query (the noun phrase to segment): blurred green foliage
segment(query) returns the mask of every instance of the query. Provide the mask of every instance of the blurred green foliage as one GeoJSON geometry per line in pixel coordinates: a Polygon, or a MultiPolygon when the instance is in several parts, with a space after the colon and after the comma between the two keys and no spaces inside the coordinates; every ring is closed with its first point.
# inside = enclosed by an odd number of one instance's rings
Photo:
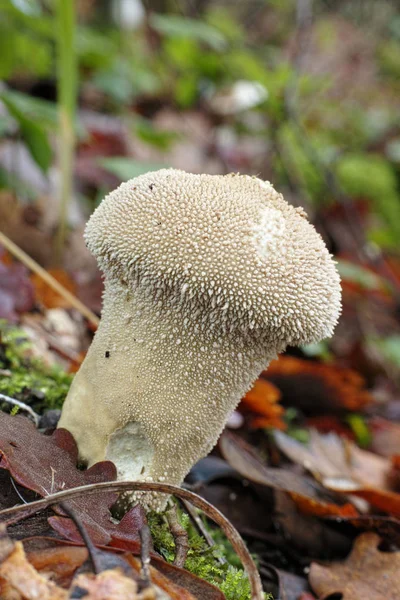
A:
{"type": "MultiPolygon", "coordinates": [[[[400,90],[400,17],[395,5],[385,4],[385,10],[378,15],[372,5],[364,8],[353,2],[335,6],[324,0],[315,4],[313,29],[305,57],[297,56],[301,50],[296,29],[296,2],[292,0],[240,3],[231,8],[222,2],[205,3],[196,15],[185,2],[156,11],[146,4],[143,23],[132,29],[119,25],[111,15],[110,8],[116,0],[79,19],[76,29],[76,52],[80,76],[80,95],[89,89],[101,95],[101,111],[124,116],[134,136],[150,146],[167,151],[180,137],[155,126],[150,115],[135,108],[136,103],[164,102],[180,114],[193,109],[210,111],[209,99],[227,92],[235,82],[246,81],[262,85],[266,92],[265,99],[248,109],[217,116],[216,123],[229,126],[235,133],[239,147],[242,137],[250,135],[265,142],[269,150],[265,160],[265,173],[281,190],[289,185],[312,209],[335,204],[338,192],[328,182],[335,179],[341,192],[351,199],[368,201],[372,217],[366,224],[369,239],[386,248],[395,248],[400,232],[400,121],[396,99],[400,90]],[[352,79],[352,69],[366,75],[367,88],[352,79]],[[353,37],[360,38],[357,45],[351,45],[353,37]],[[357,71],[358,61],[363,67],[357,71]]],[[[14,121],[16,131],[41,169],[46,171],[54,158],[49,135],[54,129],[55,103],[31,97],[27,92],[35,82],[56,82],[54,0],[3,0],[0,12],[0,75],[7,85],[0,91],[3,104],[14,121]]],[[[105,160],[106,168],[122,179],[152,168],[149,162],[132,161],[116,156],[105,160]]],[[[10,136],[10,126],[0,117],[0,136],[10,136]]]]}

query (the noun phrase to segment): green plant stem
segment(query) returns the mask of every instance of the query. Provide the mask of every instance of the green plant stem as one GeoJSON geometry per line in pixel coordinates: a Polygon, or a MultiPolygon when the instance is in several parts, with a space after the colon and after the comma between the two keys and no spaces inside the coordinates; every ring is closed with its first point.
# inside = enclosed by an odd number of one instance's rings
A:
{"type": "Polygon", "coordinates": [[[57,0],[56,7],[57,33],[58,96],[59,130],[59,145],[58,152],[61,175],[61,188],[59,224],[56,240],[55,256],[57,264],[61,262],[67,231],[68,208],[73,188],[73,164],[75,141],[75,129],[74,125],[76,106],[77,84],[77,63],[75,51],[75,0],[57,0]]]}

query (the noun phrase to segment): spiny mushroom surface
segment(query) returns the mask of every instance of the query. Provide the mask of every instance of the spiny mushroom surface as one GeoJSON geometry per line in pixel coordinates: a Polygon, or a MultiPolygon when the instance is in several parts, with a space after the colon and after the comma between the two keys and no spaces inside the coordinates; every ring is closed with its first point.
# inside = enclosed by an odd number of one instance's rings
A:
{"type": "MultiPolygon", "coordinates": [[[[88,247],[97,259],[106,279],[101,323],[85,360],[76,376],[64,405],[59,425],[71,431],[77,442],[81,458],[90,465],[107,458],[116,463],[119,478],[180,484],[192,465],[214,446],[230,413],[270,361],[287,346],[314,342],[331,335],[340,313],[341,298],[339,277],[325,244],[302,210],[289,205],[270,183],[248,176],[235,175],[219,176],[189,174],[178,170],[166,169],[143,175],[125,183],[105,198],[88,222],[85,235],[88,247]]],[[[165,496],[137,493],[135,497],[146,506],[161,510],[165,503],[165,496]]]]}

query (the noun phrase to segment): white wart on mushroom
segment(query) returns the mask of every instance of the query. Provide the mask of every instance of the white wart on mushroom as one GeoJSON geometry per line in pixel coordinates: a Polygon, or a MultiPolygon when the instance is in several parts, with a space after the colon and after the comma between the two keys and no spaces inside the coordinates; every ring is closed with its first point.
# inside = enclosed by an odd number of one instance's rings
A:
{"type": "MultiPolygon", "coordinates": [[[[340,312],[341,300],[340,283],[334,262],[323,241],[302,210],[289,205],[270,183],[249,176],[233,175],[221,176],[199,175],[166,169],[144,175],[123,184],[105,198],[88,222],[85,235],[88,247],[97,259],[106,280],[101,323],[85,360],[76,376],[63,408],[60,426],[69,429],[77,441],[81,458],[92,464],[106,458],[116,463],[119,478],[180,484],[193,464],[208,453],[215,444],[229,415],[263,369],[287,346],[313,342],[331,336],[340,312]]],[[[134,496],[147,506],[157,509],[164,507],[166,497],[138,493],[134,496]]]]}

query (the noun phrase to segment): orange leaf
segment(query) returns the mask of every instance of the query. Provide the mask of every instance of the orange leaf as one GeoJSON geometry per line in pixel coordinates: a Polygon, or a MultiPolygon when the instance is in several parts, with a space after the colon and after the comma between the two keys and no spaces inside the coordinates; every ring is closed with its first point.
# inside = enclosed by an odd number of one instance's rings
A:
{"type": "Polygon", "coordinates": [[[323,364],[286,355],[272,362],[267,370],[262,373],[262,377],[272,383],[281,390],[283,399],[286,403],[300,407],[306,410],[321,413],[340,409],[353,410],[359,410],[374,400],[366,389],[364,380],[360,374],[353,370],[330,364],[323,364]]]}
{"type": "Polygon", "coordinates": [[[255,413],[257,416],[250,421],[251,428],[261,428],[272,427],[280,429],[285,429],[286,425],[281,418],[284,412],[284,408],[278,404],[281,394],[279,390],[271,383],[263,379],[257,379],[251,390],[243,398],[239,408],[244,413],[255,413]]]}
{"type": "Polygon", "coordinates": [[[298,508],[303,514],[319,517],[335,516],[346,517],[357,517],[358,513],[356,509],[352,504],[348,503],[341,505],[336,505],[332,503],[321,502],[294,492],[288,493],[298,508]]]}
{"type": "MultiPolygon", "coordinates": [[[[31,279],[34,286],[37,300],[47,309],[56,308],[68,308],[71,306],[65,298],[64,298],[54,290],[37,274],[32,274],[31,279]]],[[[71,293],[75,294],[76,290],[75,284],[68,274],[63,270],[54,268],[47,271],[71,293]]]]}

